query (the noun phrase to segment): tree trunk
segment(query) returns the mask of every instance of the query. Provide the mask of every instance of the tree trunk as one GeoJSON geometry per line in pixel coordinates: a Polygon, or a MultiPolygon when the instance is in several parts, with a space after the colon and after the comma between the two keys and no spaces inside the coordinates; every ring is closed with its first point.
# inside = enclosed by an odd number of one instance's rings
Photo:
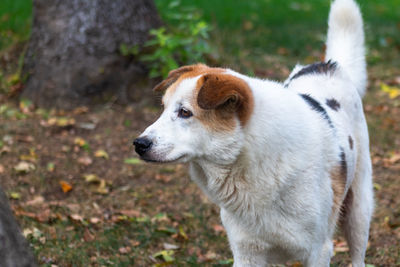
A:
{"type": "Polygon", "coordinates": [[[14,218],[13,214],[8,204],[7,198],[0,188],[0,267],[31,267],[36,266],[34,259],[27,243],[21,233],[18,225],[14,218]]]}
{"type": "Polygon", "coordinates": [[[149,89],[146,72],[144,66],[120,54],[119,50],[121,43],[130,46],[141,45],[146,41],[149,29],[159,27],[161,23],[154,4],[152,0],[51,0],[33,0],[33,24],[31,37],[26,54],[24,72],[28,76],[22,96],[31,99],[40,106],[47,107],[71,108],[76,106],[96,103],[103,100],[116,99],[124,102],[141,100],[144,89],[149,89]]]}

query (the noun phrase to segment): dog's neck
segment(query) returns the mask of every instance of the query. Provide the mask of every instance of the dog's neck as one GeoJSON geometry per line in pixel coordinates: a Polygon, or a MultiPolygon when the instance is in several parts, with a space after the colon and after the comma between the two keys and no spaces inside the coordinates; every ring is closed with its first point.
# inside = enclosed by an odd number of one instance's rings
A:
{"type": "MultiPolygon", "coordinates": [[[[191,162],[190,167],[191,177],[211,200],[222,208],[229,212],[235,213],[236,215],[247,214],[248,217],[252,212],[257,217],[256,210],[262,210],[257,207],[259,202],[252,196],[261,195],[256,192],[261,190],[266,199],[271,199],[270,204],[276,198],[279,191],[279,180],[275,178],[276,174],[275,167],[263,164],[266,167],[261,171],[256,168],[249,168],[255,165],[251,163],[255,160],[254,153],[249,153],[243,150],[234,163],[226,164],[221,164],[214,161],[204,159],[191,162]],[[256,178],[264,175],[264,179],[258,179],[256,178]]],[[[267,201],[262,203],[269,203],[267,201]]]]}

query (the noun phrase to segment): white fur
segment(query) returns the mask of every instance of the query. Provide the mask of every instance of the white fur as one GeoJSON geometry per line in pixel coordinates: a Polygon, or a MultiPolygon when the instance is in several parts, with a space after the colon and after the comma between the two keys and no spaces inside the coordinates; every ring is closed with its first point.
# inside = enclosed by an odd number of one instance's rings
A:
{"type": "MultiPolygon", "coordinates": [[[[254,97],[254,109],[250,119],[243,128],[237,119],[235,130],[228,132],[213,132],[196,119],[196,114],[187,120],[176,116],[180,106],[192,110],[191,102],[198,77],[187,79],[180,83],[174,94],[164,97],[165,110],[159,119],[141,135],[153,139],[152,158],[160,162],[173,161],[189,162],[191,177],[221,210],[221,219],[227,231],[236,266],[264,266],[271,263],[283,263],[289,260],[299,260],[306,266],[328,266],[333,252],[332,238],[339,213],[332,214],[333,194],[330,172],[340,161],[341,147],[346,156],[347,170],[346,193],[351,187],[354,197],[344,221],[344,231],[350,247],[353,267],[364,266],[364,259],[368,236],[368,230],[373,208],[372,173],[369,152],[369,139],[360,96],[365,93],[366,77],[361,16],[357,5],[351,0],[336,0],[331,7],[326,58],[338,62],[337,70],[329,74],[309,74],[286,82],[287,89],[280,83],[248,77],[230,70],[225,72],[242,79],[248,84],[254,97]],[[334,127],[330,127],[327,121],[317,111],[313,110],[299,94],[309,94],[324,107],[334,127]],[[340,109],[336,112],[325,104],[327,98],[335,98],[340,104],[340,109]],[[349,148],[348,136],[353,136],[354,149],[349,148]]],[[[299,71],[299,66],[290,77],[299,71]]]]}

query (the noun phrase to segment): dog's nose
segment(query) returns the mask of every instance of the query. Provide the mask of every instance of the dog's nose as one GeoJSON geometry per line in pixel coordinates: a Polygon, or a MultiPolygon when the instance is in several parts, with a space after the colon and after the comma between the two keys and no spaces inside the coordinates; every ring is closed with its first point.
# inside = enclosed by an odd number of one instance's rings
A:
{"type": "Polygon", "coordinates": [[[133,141],[133,145],[135,146],[135,151],[141,156],[151,148],[152,144],[153,144],[151,140],[145,137],[140,137],[142,138],[138,138],[133,141]]]}

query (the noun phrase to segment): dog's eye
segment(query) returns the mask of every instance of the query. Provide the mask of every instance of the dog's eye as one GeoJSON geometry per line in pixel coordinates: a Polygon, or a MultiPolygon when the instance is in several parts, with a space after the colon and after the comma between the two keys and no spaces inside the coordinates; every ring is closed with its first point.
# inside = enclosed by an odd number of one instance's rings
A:
{"type": "Polygon", "coordinates": [[[181,107],[178,112],[178,116],[181,118],[186,118],[184,119],[191,117],[193,115],[191,111],[185,108],[181,107]]]}

